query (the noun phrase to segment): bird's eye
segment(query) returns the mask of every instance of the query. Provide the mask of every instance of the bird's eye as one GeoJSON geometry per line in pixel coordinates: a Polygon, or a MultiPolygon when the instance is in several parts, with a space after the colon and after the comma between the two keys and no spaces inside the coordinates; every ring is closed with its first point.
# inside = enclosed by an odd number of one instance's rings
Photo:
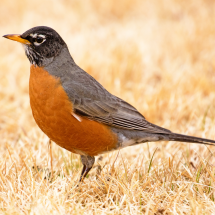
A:
{"type": "Polygon", "coordinates": [[[38,46],[39,45],[43,43],[46,39],[42,37],[38,37],[34,38],[34,45],[38,46]]]}
{"type": "Polygon", "coordinates": [[[42,43],[44,39],[44,38],[39,37],[37,38],[36,38],[35,42],[40,43],[42,43]]]}

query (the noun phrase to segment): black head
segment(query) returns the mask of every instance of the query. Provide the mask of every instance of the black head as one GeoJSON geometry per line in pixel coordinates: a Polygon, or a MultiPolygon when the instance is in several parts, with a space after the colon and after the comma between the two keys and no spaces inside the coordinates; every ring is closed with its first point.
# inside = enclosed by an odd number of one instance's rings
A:
{"type": "Polygon", "coordinates": [[[20,42],[24,44],[25,52],[31,64],[42,66],[47,62],[58,55],[62,49],[62,48],[66,46],[65,42],[63,40],[57,32],[53,29],[49,27],[43,26],[40,26],[32,28],[20,35],[5,35],[4,37],[20,42]]]}

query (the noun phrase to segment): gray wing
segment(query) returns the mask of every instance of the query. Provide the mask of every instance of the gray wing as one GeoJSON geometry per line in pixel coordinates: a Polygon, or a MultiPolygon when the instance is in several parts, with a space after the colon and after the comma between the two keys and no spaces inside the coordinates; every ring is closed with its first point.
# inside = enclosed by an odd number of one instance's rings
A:
{"type": "Polygon", "coordinates": [[[64,78],[66,79],[61,78],[62,84],[70,99],[73,103],[73,107],[75,112],[80,115],[84,116],[90,119],[115,127],[126,129],[138,130],[142,130],[146,132],[155,133],[171,133],[171,131],[155,125],[145,120],[144,116],[137,111],[137,109],[121,99],[111,94],[100,84],[92,77],[81,69],[77,67],[75,72],[71,73],[71,77],[64,78]]]}

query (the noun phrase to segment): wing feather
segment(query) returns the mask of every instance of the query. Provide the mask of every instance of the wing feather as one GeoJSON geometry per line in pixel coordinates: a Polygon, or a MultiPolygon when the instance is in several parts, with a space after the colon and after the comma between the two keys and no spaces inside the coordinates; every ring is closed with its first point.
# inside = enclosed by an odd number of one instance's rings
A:
{"type": "Polygon", "coordinates": [[[117,104],[113,104],[115,102],[105,103],[105,101],[89,101],[80,102],[83,104],[76,107],[75,106],[75,111],[83,116],[83,112],[86,117],[87,117],[93,120],[109,125],[120,128],[132,130],[142,130],[146,132],[157,133],[170,133],[170,131],[161,127],[155,125],[146,121],[144,117],[133,107],[129,104],[124,102],[124,101],[120,103],[118,97],[117,100],[117,104]]]}
{"type": "Polygon", "coordinates": [[[62,76],[61,81],[64,88],[69,98],[73,104],[73,110],[77,114],[113,127],[116,127],[124,129],[137,130],[141,130],[145,132],[158,133],[172,133],[168,130],[148,122],[141,113],[138,112],[136,108],[131,105],[123,100],[115,96],[110,93],[100,84],[92,77],[75,64],[73,64],[71,68],[71,72],[67,71],[67,76],[62,76]]]}

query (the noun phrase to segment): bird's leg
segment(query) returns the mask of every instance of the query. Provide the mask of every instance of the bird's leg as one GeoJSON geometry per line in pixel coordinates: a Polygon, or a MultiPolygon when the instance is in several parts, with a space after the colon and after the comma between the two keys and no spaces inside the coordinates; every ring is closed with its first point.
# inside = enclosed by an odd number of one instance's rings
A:
{"type": "Polygon", "coordinates": [[[89,156],[81,155],[81,161],[83,165],[83,167],[80,178],[79,182],[82,182],[86,176],[93,166],[95,161],[95,158],[91,156],[89,156]]]}
{"type": "Polygon", "coordinates": [[[52,160],[53,162],[52,155],[52,142],[50,138],[49,140],[49,148],[50,152],[49,150],[50,154],[50,158],[51,170],[51,180],[53,176],[53,165],[51,164],[53,164],[52,160]]]}
{"type": "Polygon", "coordinates": [[[84,163],[83,166],[81,174],[81,176],[82,178],[84,174],[86,169],[86,165],[84,163]]]}

